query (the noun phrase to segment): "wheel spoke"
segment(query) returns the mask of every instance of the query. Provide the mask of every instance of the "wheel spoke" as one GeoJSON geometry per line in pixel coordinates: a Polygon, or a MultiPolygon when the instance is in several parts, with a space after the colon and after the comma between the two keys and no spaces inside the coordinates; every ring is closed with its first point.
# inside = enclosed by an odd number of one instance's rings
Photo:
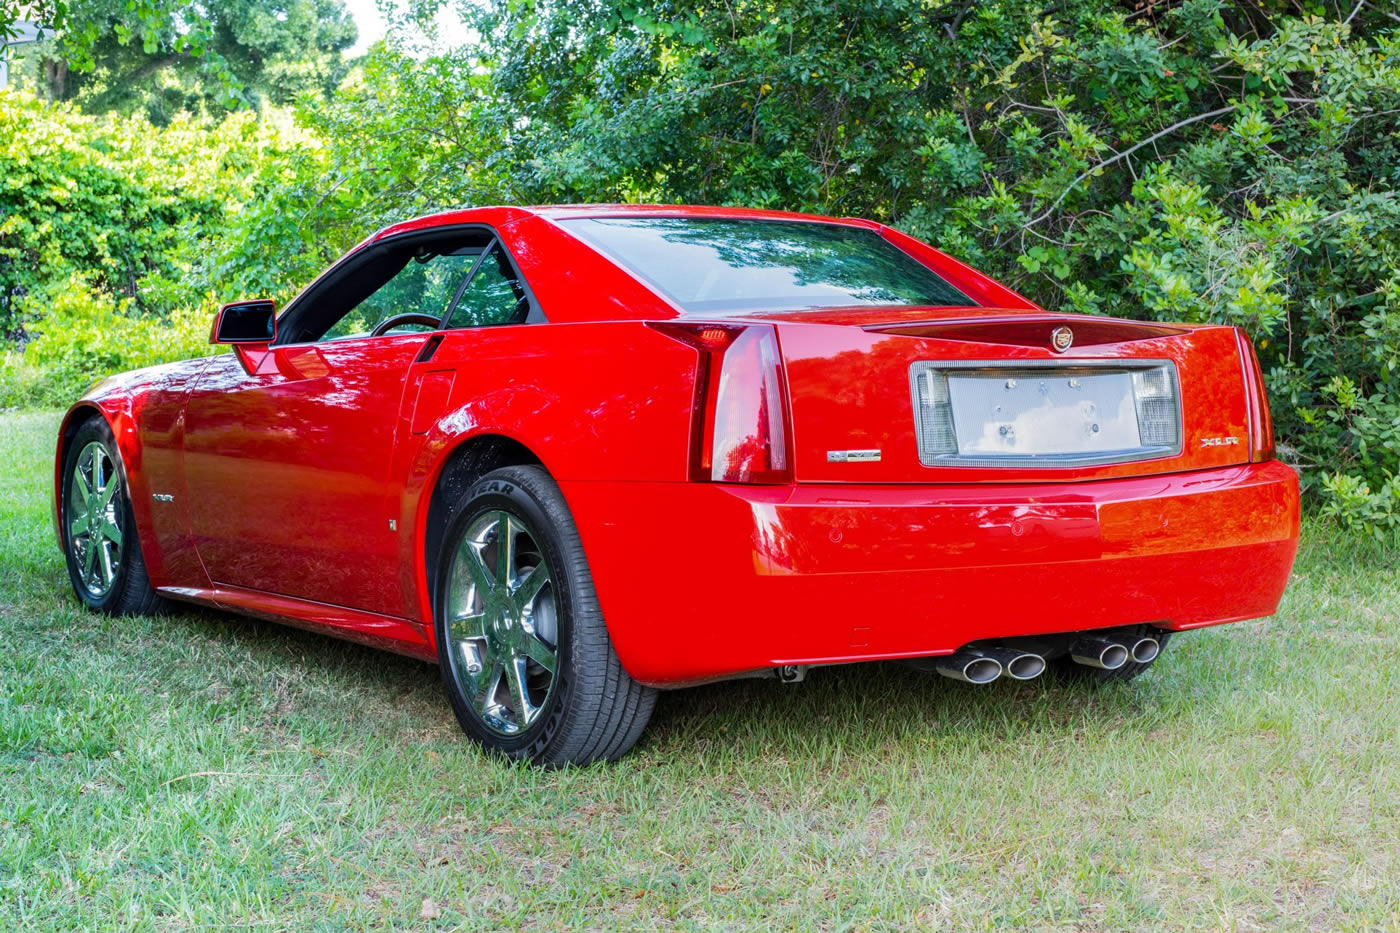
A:
{"type": "Polygon", "coordinates": [[[496,577],[498,584],[509,590],[514,571],[514,530],[510,513],[500,512],[497,515],[497,554],[496,577]]]}
{"type": "Polygon", "coordinates": [[[537,710],[530,702],[526,689],[525,668],[525,657],[520,656],[505,659],[505,669],[515,710],[517,723],[521,729],[526,728],[534,718],[537,710]]]}
{"type": "Polygon", "coordinates": [[[121,530],[112,521],[104,519],[100,529],[102,536],[116,545],[121,546],[123,538],[121,530]]]}
{"type": "Polygon", "coordinates": [[[530,633],[525,636],[525,654],[537,663],[552,675],[557,672],[557,655],[555,650],[543,642],[537,635],[530,633]]]}
{"type": "Polygon", "coordinates": [[[93,571],[96,558],[97,541],[89,537],[85,545],[83,576],[84,581],[88,581],[93,579],[93,571]]]}
{"type": "Polygon", "coordinates": [[[449,632],[452,638],[457,641],[469,639],[480,639],[486,637],[486,616],[482,613],[466,613],[451,619],[448,625],[449,632]]]}
{"type": "Polygon", "coordinates": [[[99,552],[103,582],[107,585],[111,584],[115,575],[114,567],[108,547],[106,542],[99,540],[95,543],[99,552]]]}
{"type": "Polygon", "coordinates": [[[515,594],[517,603],[522,606],[529,606],[546,584],[550,583],[550,576],[547,565],[543,561],[534,567],[516,589],[515,594]]]}
{"type": "Polygon", "coordinates": [[[98,490],[98,507],[104,509],[109,504],[118,488],[119,484],[114,473],[108,476],[105,486],[98,490]]]}
{"type": "Polygon", "coordinates": [[[482,673],[477,677],[473,694],[473,704],[477,710],[488,722],[496,717],[494,710],[494,698],[503,673],[501,664],[493,658],[485,658],[482,673]]]}
{"type": "Polygon", "coordinates": [[[81,515],[75,515],[71,518],[69,530],[71,541],[76,541],[79,537],[87,534],[87,517],[85,513],[81,515]]]}
{"type": "Polygon", "coordinates": [[[81,464],[74,468],[74,476],[75,486],[81,497],[85,502],[92,497],[92,490],[87,480],[83,475],[81,464]]]}
{"type": "Polygon", "coordinates": [[[483,592],[494,588],[494,584],[488,571],[482,560],[474,542],[468,537],[463,539],[459,551],[459,564],[464,565],[467,572],[478,590],[483,592]]]}

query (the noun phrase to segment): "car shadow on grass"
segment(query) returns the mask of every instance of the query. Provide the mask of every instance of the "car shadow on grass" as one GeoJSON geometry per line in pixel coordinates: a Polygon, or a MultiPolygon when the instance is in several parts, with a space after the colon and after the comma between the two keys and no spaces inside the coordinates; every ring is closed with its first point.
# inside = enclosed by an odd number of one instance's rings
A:
{"type": "MultiPolygon", "coordinates": [[[[1187,709],[1168,666],[1179,659],[1171,649],[1163,657],[1163,671],[1150,671],[1134,683],[1098,688],[1049,671],[1036,681],[971,686],[915,670],[900,662],[861,663],[813,669],[802,684],[782,684],[774,680],[738,680],[664,692],[638,749],[646,756],[684,756],[723,740],[752,754],[799,756],[837,745],[852,751],[957,734],[961,739],[984,737],[1005,741],[1043,731],[1074,732],[1087,727],[1119,729],[1146,734],[1187,709]]],[[[456,724],[441,688],[437,667],[429,663],[290,626],[199,607],[176,606],[174,613],[152,620],[159,637],[174,641],[194,637],[224,643],[262,667],[280,668],[289,679],[314,681],[353,697],[373,711],[362,724],[382,731],[383,740],[394,741],[405,718],[418,720],[435,735],[455,735],[456,724]]],[[[1196,686],[1191,701],[1204,699],[1196,686]]]]}

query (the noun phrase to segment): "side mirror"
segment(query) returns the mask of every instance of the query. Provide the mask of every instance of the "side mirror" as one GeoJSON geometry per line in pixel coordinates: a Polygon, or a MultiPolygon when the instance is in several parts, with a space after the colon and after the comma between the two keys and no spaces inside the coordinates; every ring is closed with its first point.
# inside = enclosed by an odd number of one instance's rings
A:
{"type": "Polygon", "coordinates": [[[223,306],[216,317],[209,342],[217,344],[270,344],[276,335],[276,303],[268,298],[229,303],[223,306]]]}

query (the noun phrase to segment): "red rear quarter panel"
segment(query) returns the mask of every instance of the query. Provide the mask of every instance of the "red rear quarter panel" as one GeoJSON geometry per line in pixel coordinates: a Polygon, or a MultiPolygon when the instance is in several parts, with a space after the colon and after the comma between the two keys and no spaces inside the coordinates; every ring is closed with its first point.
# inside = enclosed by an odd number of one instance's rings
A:
{"type": "MultiPolygon", "coordinates": [[[[390,476],[404,478],[394,493],[400,498],[399,513],[412,521],[413,533],[401,538],[402,587],[414,607],[413,617],[425,621],[432,618],[427,592],[422,539],[432,492],[446,461],[460,444],[484,435],[504,436],[529,448],[559,482],[684,482],[689,464],[689,421],[694,395],[694,351],[636,322],[513,327],[449,333],[430,364],[430,370],[454,372],[448,401],[423,436],[401,431],[390,476]]],[[[661,540],[684,521],[684,516],[668,516],[657,530],[661,540]]],[[[579,527],[587,549],[591,529],[579,527]]]]}

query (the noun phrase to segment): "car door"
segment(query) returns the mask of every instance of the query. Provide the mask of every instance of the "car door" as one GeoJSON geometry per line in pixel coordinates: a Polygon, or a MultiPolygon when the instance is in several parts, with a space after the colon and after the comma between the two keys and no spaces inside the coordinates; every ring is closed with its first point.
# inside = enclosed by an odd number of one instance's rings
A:
{"type": "Polygon", "coordinates": [[[419,244],[408,260],[389,262],[403,267],[381,284],[383,257],[371,255],[336,270],[330,285],[314,286],[279,318],[296,342],[273,345],[251,373],[239,358],[230,354],[211,361],[191,393],[186,412],[185,465],[191,532],[211,581],[400,617],[406,612],[398,581],[398,531],[389,521],[389,472],[407,376],[431,332],[370,334],[364,332],[405,311],[445,315],[481,256],[484,244],[436,251],[441,244],[419,244]]]}

